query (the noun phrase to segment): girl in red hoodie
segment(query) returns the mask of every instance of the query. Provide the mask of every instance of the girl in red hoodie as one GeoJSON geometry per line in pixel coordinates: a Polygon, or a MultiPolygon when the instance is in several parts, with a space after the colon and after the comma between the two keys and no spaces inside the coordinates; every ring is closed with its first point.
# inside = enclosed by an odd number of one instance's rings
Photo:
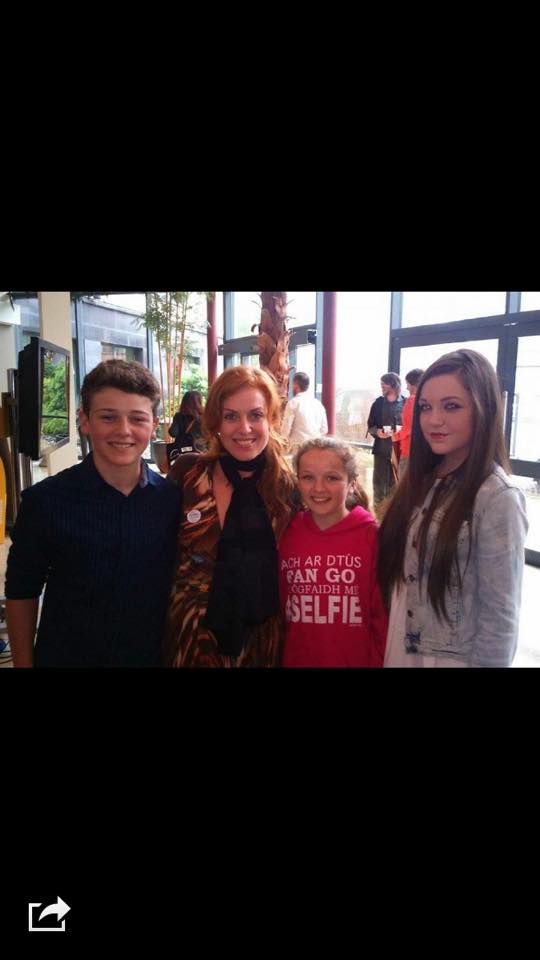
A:
{"type": "Polygon", "coordinates": [[[286,633],[283,666],[288,667],[382,667],[387,629],[387,621],[376,577],[377,561],[377,523],[367,508],[367,496],[357,481],[358,469],[354,454],[347,444],[330,437],[319,437],[305,441],[297,451],[294,460],[300,494],[306,509],[295,516],[279,542],[280,592],[286,623],[286,633]]]}

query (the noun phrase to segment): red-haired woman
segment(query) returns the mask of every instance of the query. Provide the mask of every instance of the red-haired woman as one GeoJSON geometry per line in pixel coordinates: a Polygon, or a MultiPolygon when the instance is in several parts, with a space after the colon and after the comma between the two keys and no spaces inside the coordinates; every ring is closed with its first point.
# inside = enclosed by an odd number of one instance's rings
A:
{"type": "Polygon", "coordinates": [[[283,626],[280,612],[276,542],[294,512],[294,475],[284,459],[280,434],[280,401],[272,379],[258,368],[238,366],[226,369],[211,387],[203,417],[203,433],[209,448],[203,455],[186,454],[178,460],[167,477],[182,491],[183,509],[180,531],[180,553],[171,596],[165,643],[165,663],[174,667],[268,667],[281,665],[283,626]]]}

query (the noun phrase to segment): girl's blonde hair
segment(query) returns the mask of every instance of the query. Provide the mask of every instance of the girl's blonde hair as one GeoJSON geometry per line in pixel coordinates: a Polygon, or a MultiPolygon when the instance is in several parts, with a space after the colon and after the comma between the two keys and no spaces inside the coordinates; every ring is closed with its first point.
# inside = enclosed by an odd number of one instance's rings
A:
{"type": "Polygon", "coordinates": [[[208,450],[203,456],[206,461],[212,462],[227,454],[219,437],[225,400],[243,388],[253,388],[259,390],[265,398],[269,428],[269,438],[266,450],[266,464],[258,486],[260,494],[265,504],[277,538],[287,525],[295,509],[293,497],[295,486],[295,478],[283,455],[284,442],[279,433],[281,414],[281,403],[274,383],[270,376],[258,368],[240,365],[227,368],[216,380],[210,389],[202,421],[203,434],[208,444],[208,450]]]}
{"type": "Polygon", "coordinates": [[[324,436],[308,439],[299,446],[293,457],[293,465],[296,473],[298,474],[301,457],[311,450],[327,450],[337,455],[340,459],[347,474],[348,480],[352,487],[347,496],[346,507],[350,510],[358,504],[369,511],[369,501],[366,492],[358,480],[360,470],[355,451],[345,442],[335,437],[324,436]]]}

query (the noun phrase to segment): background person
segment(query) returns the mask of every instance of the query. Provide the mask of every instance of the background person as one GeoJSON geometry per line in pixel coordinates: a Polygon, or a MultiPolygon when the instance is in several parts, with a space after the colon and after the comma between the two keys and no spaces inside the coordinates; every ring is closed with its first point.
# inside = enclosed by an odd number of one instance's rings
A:
{"type": "Polygon", "coordinates": [[[402,411],[405,398],[400,395],[401,381],[397,373],[389,372],[382,376],[380,384],[382,395],[373,402],[368,417],[368,433],[375,438],[372,450],[374,458],[373,487],[375,512],[377,513],[380,506],[392,489],[397,481],[397,459],[393,450],[392,436],[396,434],[395,427],[401,424],[402,411]],[[386,432],[383,427],[391,428],[386,432]]]}
{"type": "Polygon", "coordinates": [[[178,455],[196,450],[202,452],[205,448],[202,432],[203,399],[200,391],[194,390],[186,392],[183,396],[179,410],[175,414],[168,431],[170,436],[174,438],[174,443],[167,448],[167,455],[170,463],[174,461],[178,455]]]}
{"type": "Polygon", "coordinates": [[[400,432],[394,434],[393,440],[399,442],[400,448],[400,456],[398,466],[398,478],[401,479],[404,474],[408,463],[410,448],[413,415],[417,386],[424,372],[419,368],[414,368],[405,376],[405,381],[409,396],[404,404],[402,412],[402,427],[400,432]]]}
{"type": "Polygon", "coordinates": [[[293,399],[289,400],[286,406],[281,427],[281,434],[288,444],[288,452],[294,453],[298,446],[306,440],[315,437],[328,434],[327,416],[323,404],[313,396],[307,394],[310,381],[309,376],[305,373],[297,372],[293,380],[293,399]]]}

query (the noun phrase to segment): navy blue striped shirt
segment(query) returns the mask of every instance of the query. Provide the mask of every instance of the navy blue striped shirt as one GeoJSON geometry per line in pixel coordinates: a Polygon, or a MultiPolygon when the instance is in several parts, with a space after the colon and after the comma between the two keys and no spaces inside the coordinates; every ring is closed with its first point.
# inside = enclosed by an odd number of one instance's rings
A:
{"type": "Polygon", "coordinates": [[[89,667],[160,666],[164,622],[174,565],[181,501],[177,489],[143,464],[141,481],[127,497],[104,481],[96,469],[91,454],[81,463],[24,490],[7,563],[6,596],[11,599],[37,598],[46,585],[35,651],[35,666],[89,667]]]}

